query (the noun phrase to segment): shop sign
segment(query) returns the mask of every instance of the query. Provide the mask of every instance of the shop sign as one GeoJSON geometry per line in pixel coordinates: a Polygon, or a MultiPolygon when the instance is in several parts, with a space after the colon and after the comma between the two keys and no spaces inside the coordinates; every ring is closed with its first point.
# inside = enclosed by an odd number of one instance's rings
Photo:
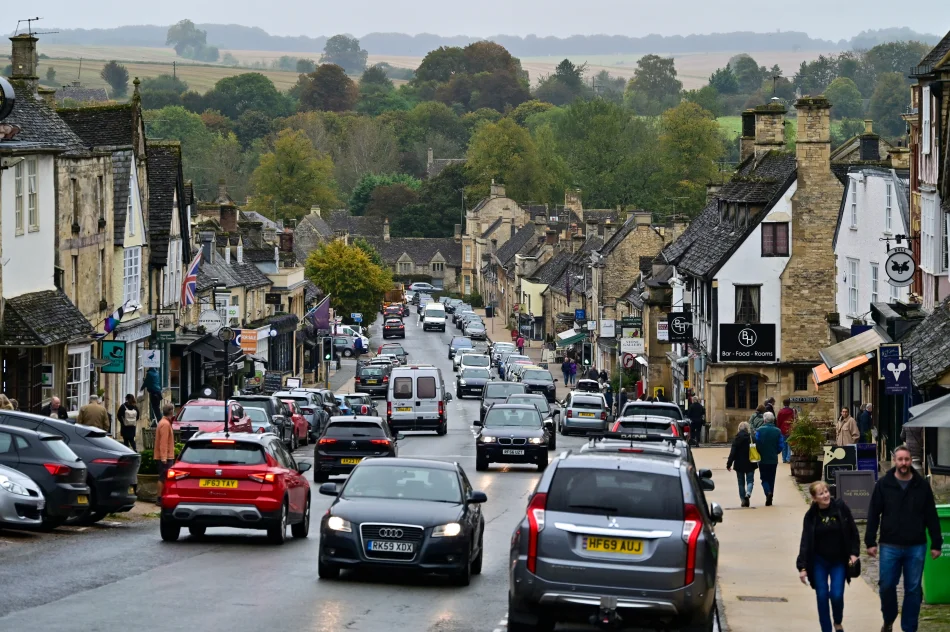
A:
{"type": "Polygon", "coordinates": [[[693,320],[691,312],[670,312],[667,318],[669,336],[669,340],[676,343],[691,342],[693,338],[693,320]]]}
{"type": "Polygon", "coordinates": [[[614,338],[616,335],[616,328],[614,319],[605,319],[601,321],[600,337],[605,338],[614,338]]]}
{"type": "Polygon", "coordinates": [[[901,357],[901,344],[881,344],[878,349],[878,374],[880,380],[885,380],[886,366],[901,357]]]}
{"type": "Polygon", "coordinates": [[[817,403],[820,399],[816,396],[800,396],[796,397],[789,397],[790,403],[817,403]]]}
{"type": "Polygon", "coordinates": [[[223,326],[223,319],[218,310],[208,309],[200,313],[198,325],[204,327],[207,333],[214,334],[223,326]]]}
{"type": "Polygon", "coordinates": [[[120,332],[115,336],[115,340],[119,340],[131,342],[148,338],[152,333],[151,322],[146,322],[126,330],[120,332]]]}
{"type": "Polygon", "coordinates": [[[161,368],[161,354],[160,350],[154,349],[143,350],[143,368],[161,368]]]}
{"type": "Polygon", "coordinates": [[[657,322],[657,338],[659,342],[669,342],[669,327],[667,322],[657,322]]]}
{"type": "Polygon", "coordinates": [[[773,362],[776,358],[776,324],[720,324],[719,357],[720,361],[727,362],[773,362]]]}
{"type": "Polygon", "coordinates": [[[575,309],[575,321],[582,321],[586,320],[586,310],[582,309],[575,309]]]}
{"type": "Polygon", "coordinates": [[[850,510],[855,520],[867,520],[869,513],[871,499],[876,482],[874,472],[859,470],[836,470],[835,475],[836,498],[845,502],[850,510]]]}
{"type": "Polygon", "coordinates": [[[265,294],[265,304],[278,306],[281,305],[281,294],[277,292],[270,292],[265,294]]]}
{"type": "Polygon", "coordinates": [[[102,359],[108,362],[101,367],[101,373],[112,374],[126,374],[126,342],[121,340],[102,341],[102,359]]]}
{"type": "Polygon", "coordinates": [[[893,286],[898,287],[906,287],[912,283],[917,269],[917,265],[911,250],[905,247],[898,247],[890,248],[885,264],[885,271],[888,277],[888,283],[893,286]]]}
{"type": "Polygon", "coordinates": [[[55,373],[53,364],[40,364],[40,380],[42,388],[55,388],[55,382],[54,377],[55,373]]]}
{"type": "Polygon", "coordinates": [[[642,317],[636,316],[630,316],[621,318],[621,327],[626,328],[642,328],[642,317]]]}
{"type": "Polygon", "coordinates": [[[899,358],[886,361],[884,375],[885,395],[906,395],[910,394],[912,387],[912,362],[910,358],[897,357],[899,358]]]}
{"type": "Polygon", "coordinates": [[[645,342],[643,338],[625,338],[620,338],[620,349],[622,354],[641,354],[645,353],[645,342]]]}

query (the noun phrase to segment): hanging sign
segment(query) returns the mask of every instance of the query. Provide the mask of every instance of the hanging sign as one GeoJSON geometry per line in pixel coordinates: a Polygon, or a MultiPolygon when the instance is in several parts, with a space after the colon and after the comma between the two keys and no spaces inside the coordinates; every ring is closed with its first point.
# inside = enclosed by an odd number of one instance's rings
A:
{"type": "Polygon", "coordinates": [[[691,342],[693,338],[693,321],[691,312],[670,312],[667,319],[669,336],[669,341],[678,343],[687,342],[691,342]]]}
{"type": "Polygon", "coordinates": [[[889,360],[886,364],[884,373],[885,395],[907,395],[911,393],[912,385],[912,362],[910,358],[899,357],[895,359],[889,360]]]}
{"type": "Polygon", "coordinates": [[[205,327],[206,332],[212,334],[216,333],[223,325],[223,319],[218,310],[208,309],[200,313],[198,325],[205,327]]]}
{"type": "Polygon", "coordinates": [[[143,368],[161,368],[161,352],[156,349],[147,349],[142,351],[143,368]]]}
{"type": "Polygon", "coordinates": [[[913,281],[917,268],[916,262],[910,249],[898,246],[893,248],[888,251],[888,257],[885,264],[885,270],[888,277],[888,283],[893,286],[900,287],[904,287],[910,285],[913,281]]]}
{"type": "Polygon", "coordinates": [[[626,354],[641,354],[645,353],[645,342],[643,338],[621,338],[620,343],[621,353],[626,354]]]}
{"type": "Polygon", "coordinates": [[[743,362],[770,362],[775,361],[776,338],[776,324],[758,324],[720,324],[720,347],[719,351],[720,361],[743,362]]]}
{"type": "Polygon", "coordinates": [[[616,335],[615,319],[605,319],[601,321],[600,333],[600,337],[605,338],[614,338],[616,335]]]}
{"type": "Polygon", "coordinates": [[[887,365],[900,358],[901,354],[901,344],[881,344],[878,349],[878,374],[880,380],[884,380],[887,365]]]}
{"type": "Polygon", "coordinates": [[[109,362],[101,367],[102,373],[117,374],[126,374],[126,342],[118,340],[102,341],[102,358],[109,362]]]}
{"type": "Polygon", "coordinates": [[[660,342],[669,342],[669,326],[667,322],[657,322],[657,340],[660,342]]]}

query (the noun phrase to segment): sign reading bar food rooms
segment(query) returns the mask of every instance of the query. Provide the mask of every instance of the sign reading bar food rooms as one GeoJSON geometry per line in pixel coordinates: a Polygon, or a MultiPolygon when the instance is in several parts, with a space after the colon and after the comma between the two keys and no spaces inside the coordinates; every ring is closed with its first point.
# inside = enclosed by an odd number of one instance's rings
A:
{"type": "Polygon", "coordinates": [[[721,324],[719,332],[719,359],[723,362],[771,362],[776,360],[776,324],[721,324]]]}

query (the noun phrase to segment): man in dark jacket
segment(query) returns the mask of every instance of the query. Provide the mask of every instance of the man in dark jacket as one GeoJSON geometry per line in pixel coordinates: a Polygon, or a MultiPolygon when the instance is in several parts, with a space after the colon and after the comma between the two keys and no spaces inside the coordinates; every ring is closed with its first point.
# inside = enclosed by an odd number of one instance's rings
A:
{"type": "Polygon", "coordinates": [[[618,398],[617,417],[621,415],[624,407],[628,400],[628,388],[621,388],[618,398]]]}
{"type": "Polygon", "coordinates": [[[932,489],[927,481],[913,469],[911,452],[903,445],[894,450],[894,467],[878,480],[872,493],[865,538],[868,554],[874,558],[878,553],[878,528],[880,527],[879,591],[884,622],[881,632],[890,632],[898,614],[896,586],[903,575],[904,597],[901,612],[901,629],[905,632],[917,631],[922,595],[921,582],[927,547],[927,533],[930,537],[930,556],[935,560],[940,557],[943,541],[932,489]]]}
{"type": "Polygon", "coordinates": [[[771,506],[773,501],[774,487],[779,455],[781,451],[782,438],[781,433],[774,423],[775,417],[773,413],[765,412],[763,416],[764,424],[755,431],[756,445],[761,457],[759,465],[761,483],[766,497],[766,506],[771,506]]]}
{"type": "Polygon", "coordinates": [[[698,396],[693,396],[689,407],[687,411],[687,416],[690,420],[690,442],[696,445],[699,445],[705,414],[704,406],[699,401],[698,396]]]}
{"type": "Polygon", "coordinates": [[[588,373],[587,378],[591,380],[597,381],[599,378],[599,372],[593,366],[589,369],[588,373]]]}
{"type": "Polygon", "coordinates": [[[65,408],[61,404],[60,398],[54,396],[51,398],[50,403],[43,407],[40,414],[45,417],[51,417],[62,420],[68,420],[68,414],[65,408]]]}
{"type": "Polygon", "coordinates": [[[860,435],[859,441],[869,442],[871,438],[871,430],[873,426],[873,420],[872,411],[873,405],[869,402],[859,415],[857,419],[857,422],[860,435]]]}

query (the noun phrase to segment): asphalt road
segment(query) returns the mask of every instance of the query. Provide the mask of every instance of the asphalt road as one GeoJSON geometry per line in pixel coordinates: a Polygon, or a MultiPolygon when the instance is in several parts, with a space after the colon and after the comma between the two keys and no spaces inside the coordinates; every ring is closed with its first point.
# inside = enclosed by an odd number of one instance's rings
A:
{"type": "MultiPolygon", "coordinates": [[[[507,556],[512,528],[521,518],[539,474],[534,466],[493,466],[489,472],[476,472],[471,421],[477,417],[478,401],[453,399],[449,406],[449,434],[411,433],[400,443],[400,454],[461,462],[475,488],[487,493],[484,571],[466,588],[450,587],[442,577],[414,578],[395,574],[354,576],[346,573],[336,582],[317,579],[318,521],[332,499],[313,493],[313,525],[309,539],[274,547],[266,542],[263,532],[214,529],[202,540],[192,540],[186,534],[175,544],[160,541],[157,520],[95,526],[80,532],[67,528],[54,535],[0,532],[0,630],[86,631],[128,629],[153,632],[191,630],[246,632],[274,629],[320,632],[403,630],[410,632],[490,632],[503,627],[507,606],[507,556]]],[[[447,355],[447,343],[455,332],[450,322],[446,333],[420,331],[414,313],[406,319],[408,335],[405,344],[411,360],[438,365],[454,393],[454,376],[447,355]]],[[[343,369],[331,380],[336,388],[352,375],[353,362],[344,360],[343,369]]],[[[582,439],[559,437],[559,449],[582,445],[582,439]]],[[[312,448],[302,448],[296,456],[312,461],[312,448]]],[[[377,324],[372,345],[380,343],[377,324]]]]}

